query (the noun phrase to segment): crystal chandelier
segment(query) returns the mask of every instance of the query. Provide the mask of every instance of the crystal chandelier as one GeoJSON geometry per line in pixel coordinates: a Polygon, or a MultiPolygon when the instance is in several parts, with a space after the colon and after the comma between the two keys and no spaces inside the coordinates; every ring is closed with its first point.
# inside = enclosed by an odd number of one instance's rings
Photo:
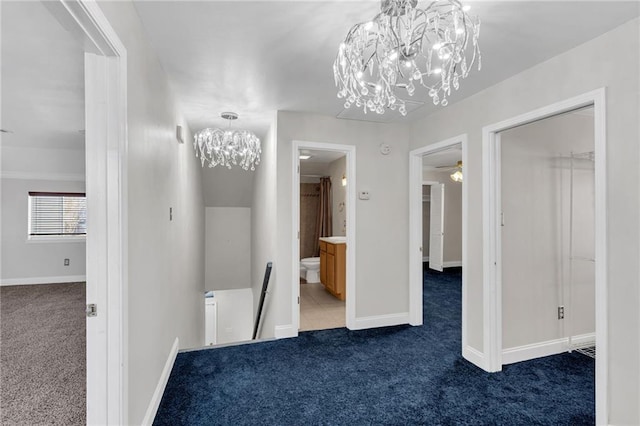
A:
{"type": "Polygon", "coordinates": [[[255,166],[260,163],[261,146],[260,141],[253,132],[242,130],[230,130],[231,121],[238,119],[238,114],[231,112],[222,112],[221,117],[229,121],[229,126],[227,130],[206,128],[196,133],[194,137],[194,148],[196,152],[196,157],[200,157],[203,168],[206,162],[210,168],[218,165],[225,166],[230,169],[237,164],[245,170],[255,170],[255,166]]]}
{"type": "Polygon", "coordinates": [[[457,91],[461,79],[466,78],[477,59],[478,71],[481,67],[481,57],[478,42],[480,24],[478,19],[467,14],[470,6],[464,6],[457,0],[436,0],[424,9],[417,7],[417,0],[381,0],[381,11],[371,21],[354,25],[340,46],[333,68],[339,98],[345,98],[344,108],[354,106],[383,115],[387,108],[399,111],[403,116],[407,114],[405,101],[400,98],[405,95],[413,96],[417,86],[424,86],[435,105],[447,106],[452,87],[457,91]],[[466,59],[467,49],[472,53],[471,59],[466,59]]]}

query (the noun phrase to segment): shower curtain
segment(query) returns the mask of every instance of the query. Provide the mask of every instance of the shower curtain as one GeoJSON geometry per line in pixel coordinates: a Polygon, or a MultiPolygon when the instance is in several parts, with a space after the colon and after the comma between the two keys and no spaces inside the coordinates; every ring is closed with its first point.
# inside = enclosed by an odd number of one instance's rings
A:
{"type": "Polygon", "coordinates": [[[332,202],[331,181],[330,177],[322,177],[320,180],[320,198],[319,207],[316,224],[316,235],[315,242],[316,240],[314,256],[319,256],[320,251],[318,238],[323,237],[332,236],[332,202]]]}

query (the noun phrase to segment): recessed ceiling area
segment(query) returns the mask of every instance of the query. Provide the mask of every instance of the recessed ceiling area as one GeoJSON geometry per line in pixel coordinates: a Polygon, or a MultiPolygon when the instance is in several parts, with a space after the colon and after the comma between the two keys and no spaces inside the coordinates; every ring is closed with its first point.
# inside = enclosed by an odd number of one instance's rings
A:
{"type": "Polygon", "coordinates": [[[74,149],[84,149],[84,50],[81,42],[64,29],[42,2],[2,1],[1,34],[2,122],[0,127],[13,131],[2,135],[2,145],[8,147],[74,149]]]}
{"type": "MultiPolygon", "coordinates": [[[[379,1],[221,1],[201,2],[167,1],[160,2],[136,1],[135,6],[150,39],[171,81],[191,129],[196,131],[204,127],[220,125],[218,118],[220,111],[233,110],[241,115],[236,125],[254,131],[260,138],[264,136],[276,110],[312,112],[332,116],[346,113],[348,119],[362,119],[357,112],[343,113],[343,101],[336,97],[332,66],[339,45],[353,24],[369,21],[379,10],[379,1]]],[[[482,51],[482,70],[461,81],[460,90],[449,97],[450,105],[520,72],[602,34],[639,15],[639,3],[632,1],[472,1],[471,13],[481,18],[480,46],[482,51]]],[[[428,102],[405,117],[397,116],[392,121],[410,121],[424,116],[439,108],[428,102]]],[[[388,115],[367,114],[366,120],[386,122],[390,120],[388,115]]],[[[412,101],[424,101],[417,92],[412,101]]]]}

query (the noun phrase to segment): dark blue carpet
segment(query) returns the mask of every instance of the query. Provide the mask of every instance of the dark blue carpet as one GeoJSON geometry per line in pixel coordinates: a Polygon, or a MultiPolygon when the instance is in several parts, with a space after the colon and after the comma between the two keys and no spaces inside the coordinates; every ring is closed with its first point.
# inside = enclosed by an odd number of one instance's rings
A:
{"type": "Polygon", "coordinates": [[[564,354],[506,366],[502,373],[485,373],[461,357],[461,274],[459,270],[448,273],[425,272],[424,303],[425,325],[421,327],[402,326],[360,331],[338,329],[300,333],[298,338],[248,345],[179,353],[155,420],[154,425],[344,425],[411,425],[422,424],[435,425],[488,424],[511,425],[574,425],[595,423],[594,382],[594,360],[579,354],[564,354]]]}

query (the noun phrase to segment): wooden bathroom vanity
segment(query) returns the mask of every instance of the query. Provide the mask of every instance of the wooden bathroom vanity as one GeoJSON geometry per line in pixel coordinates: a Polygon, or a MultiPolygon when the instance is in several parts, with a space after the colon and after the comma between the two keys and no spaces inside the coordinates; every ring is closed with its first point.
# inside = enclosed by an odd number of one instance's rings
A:
{"type": "Polygon", "coordinates": [[[320,281],[329,292],[341,300],[345,300],[346,292],[346,237],[320,237],[320,281]]]}

